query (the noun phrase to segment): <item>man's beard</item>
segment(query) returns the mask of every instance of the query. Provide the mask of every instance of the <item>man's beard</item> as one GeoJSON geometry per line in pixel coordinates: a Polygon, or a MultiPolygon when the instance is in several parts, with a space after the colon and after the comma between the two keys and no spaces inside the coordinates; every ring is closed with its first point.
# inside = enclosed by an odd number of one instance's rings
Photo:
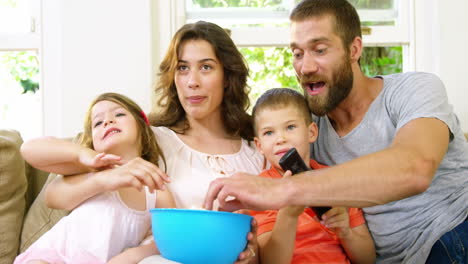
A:
{"type": "Polygon", "coordinates": [[[318,75],[309,76],[303,75],[300,82],[304,90],[304,94],[307,100],[309,108],[314,115],[319,116],[323,116],[336,108],[349,94],[353,85],[353,74],[350,62],[346,55],[342,64],[339,65],[332,73],[332,78],[330,81],[327,77],[318,75]],[[325,82],[328,88],[327,95],[323,96],[319,95],[312,96],[307,93],[308,83],[320,81],[325,82]]]}

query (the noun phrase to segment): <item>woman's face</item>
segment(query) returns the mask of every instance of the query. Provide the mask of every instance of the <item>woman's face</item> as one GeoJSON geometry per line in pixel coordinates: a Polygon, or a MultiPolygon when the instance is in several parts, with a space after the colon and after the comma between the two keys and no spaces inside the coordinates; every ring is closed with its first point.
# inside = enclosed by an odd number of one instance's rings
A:
{"type": "Polygon", "coordinates": [[[224,75],[223,66],[217,58],[213,49],[210,43],[204,40],[188,40],[181,44],[180,52],[178,58],[178,63],[175,75],[175,83],[179,99],[186,113],[188,119],[204,119],[212,117],[216,115],[220,116],[221,108],[221,104],[223,99],[224,89],[224,75]]]}

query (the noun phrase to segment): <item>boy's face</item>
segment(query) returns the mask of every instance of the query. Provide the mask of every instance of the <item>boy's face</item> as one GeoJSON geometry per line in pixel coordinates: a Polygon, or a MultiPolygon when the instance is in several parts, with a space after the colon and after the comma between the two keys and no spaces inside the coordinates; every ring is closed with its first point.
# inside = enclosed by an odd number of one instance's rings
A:
{"type": "Polygon", "coordinates": [[[257,114],[255,119],[257,132],[257,136],[254,140],[258,149],[274,167],[281,169],[279,161],[284,154],[291,148],[296,148],[298,152],[303,159],[307,166],[309,166],[310,153],[309,152],[309,143],[314,142],[319,132],[315,123],[307,124],[304,118],[299,110],[292,106],[287,106],[279,109],[264,108],[257,114]]]}

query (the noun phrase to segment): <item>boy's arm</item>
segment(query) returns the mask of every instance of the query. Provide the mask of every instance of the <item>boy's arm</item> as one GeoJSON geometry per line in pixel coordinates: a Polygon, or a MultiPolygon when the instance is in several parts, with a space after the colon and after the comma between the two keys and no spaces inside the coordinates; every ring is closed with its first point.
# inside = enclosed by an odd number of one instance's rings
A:
{"type": "Polygon", "coordinates": [[[126,264],[135,263],[135,264],[139,262],[147,257],[158,254],[160,254],[160,253],[156,246],[154,242],[139,246],[138,247],[130,248],[124,251],[111,259],[108,263],[111,264],[126,264]]]}
{"type": "Polygon", "coordinates": [[[266,263],[270,264],[279,263],[290,263],[292,258],[295,245],[296,232],[298,219],[298,214],[291,214],[291,209],[293,210],[302,212],[305,208],[301,206],[295,207],[288,207],[278,210],[277,218],[273,230],[258,236],[258,240],[261,263],[266,263]]]}
{"type": "Polygon", "coordinates": [[[358,263],[360,264],[375,263],[375,249],[373,241],[366,225],[360,209],[350,209],[343,207],[334,207],[323,215],[321,223],[324,225],[336,234],[346,254],[353,264],[358,263]],[[354,217],[354,225],[359,224],[352,228],[350,226],[351,222],[349,217],[354,217]],[[360,219],[362,219],[362,224],[360,224],[360,219]],[[349,216],[351,212],[353,216],[349,216]]]}
{"type": "Polygon", "coordinates": [[[358,226],[351,229],[348,235],[344,237],[340,237],[340,241],[348,257],[353,264],[357,263],[360,264],[375,263],[375,259],[376,257],[374,243],[368,230],[366,223],[358,226]]]}

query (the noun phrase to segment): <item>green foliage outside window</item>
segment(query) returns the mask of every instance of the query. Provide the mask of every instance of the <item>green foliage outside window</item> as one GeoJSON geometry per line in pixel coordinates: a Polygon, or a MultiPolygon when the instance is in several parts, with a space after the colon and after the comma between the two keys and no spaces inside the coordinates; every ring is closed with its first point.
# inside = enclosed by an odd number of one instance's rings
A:
{"type": "MultiPolygon", "coordinates": [[[[245,57],[250,69],[250,74],[249,85],[251,88],[250,96],[251,102],[255,102],[258,97],[269,88],[286,87],[292,88],[298,91],[303,92],[298,84],[292,64],[292,53],[288,47],[270,47],[266,48],[256,47],[254,48],[240,48],[241,52],[245,57]]],[[[368,76],[383,75],[402,72],[402,46],[396,47],[365,47],[360,62],[363,73],[368,76]]]]}
{"type": "Polygon", "coordinates": [[[18,52],[5,52],[0,55],[0,63],[5,64],[8,69],[9,69],[12,76],[23,88],[23,94],[28,92],[35,93],[39,88],[39,65],[36,52],[30,51],[22,51],[18,52]]]}

